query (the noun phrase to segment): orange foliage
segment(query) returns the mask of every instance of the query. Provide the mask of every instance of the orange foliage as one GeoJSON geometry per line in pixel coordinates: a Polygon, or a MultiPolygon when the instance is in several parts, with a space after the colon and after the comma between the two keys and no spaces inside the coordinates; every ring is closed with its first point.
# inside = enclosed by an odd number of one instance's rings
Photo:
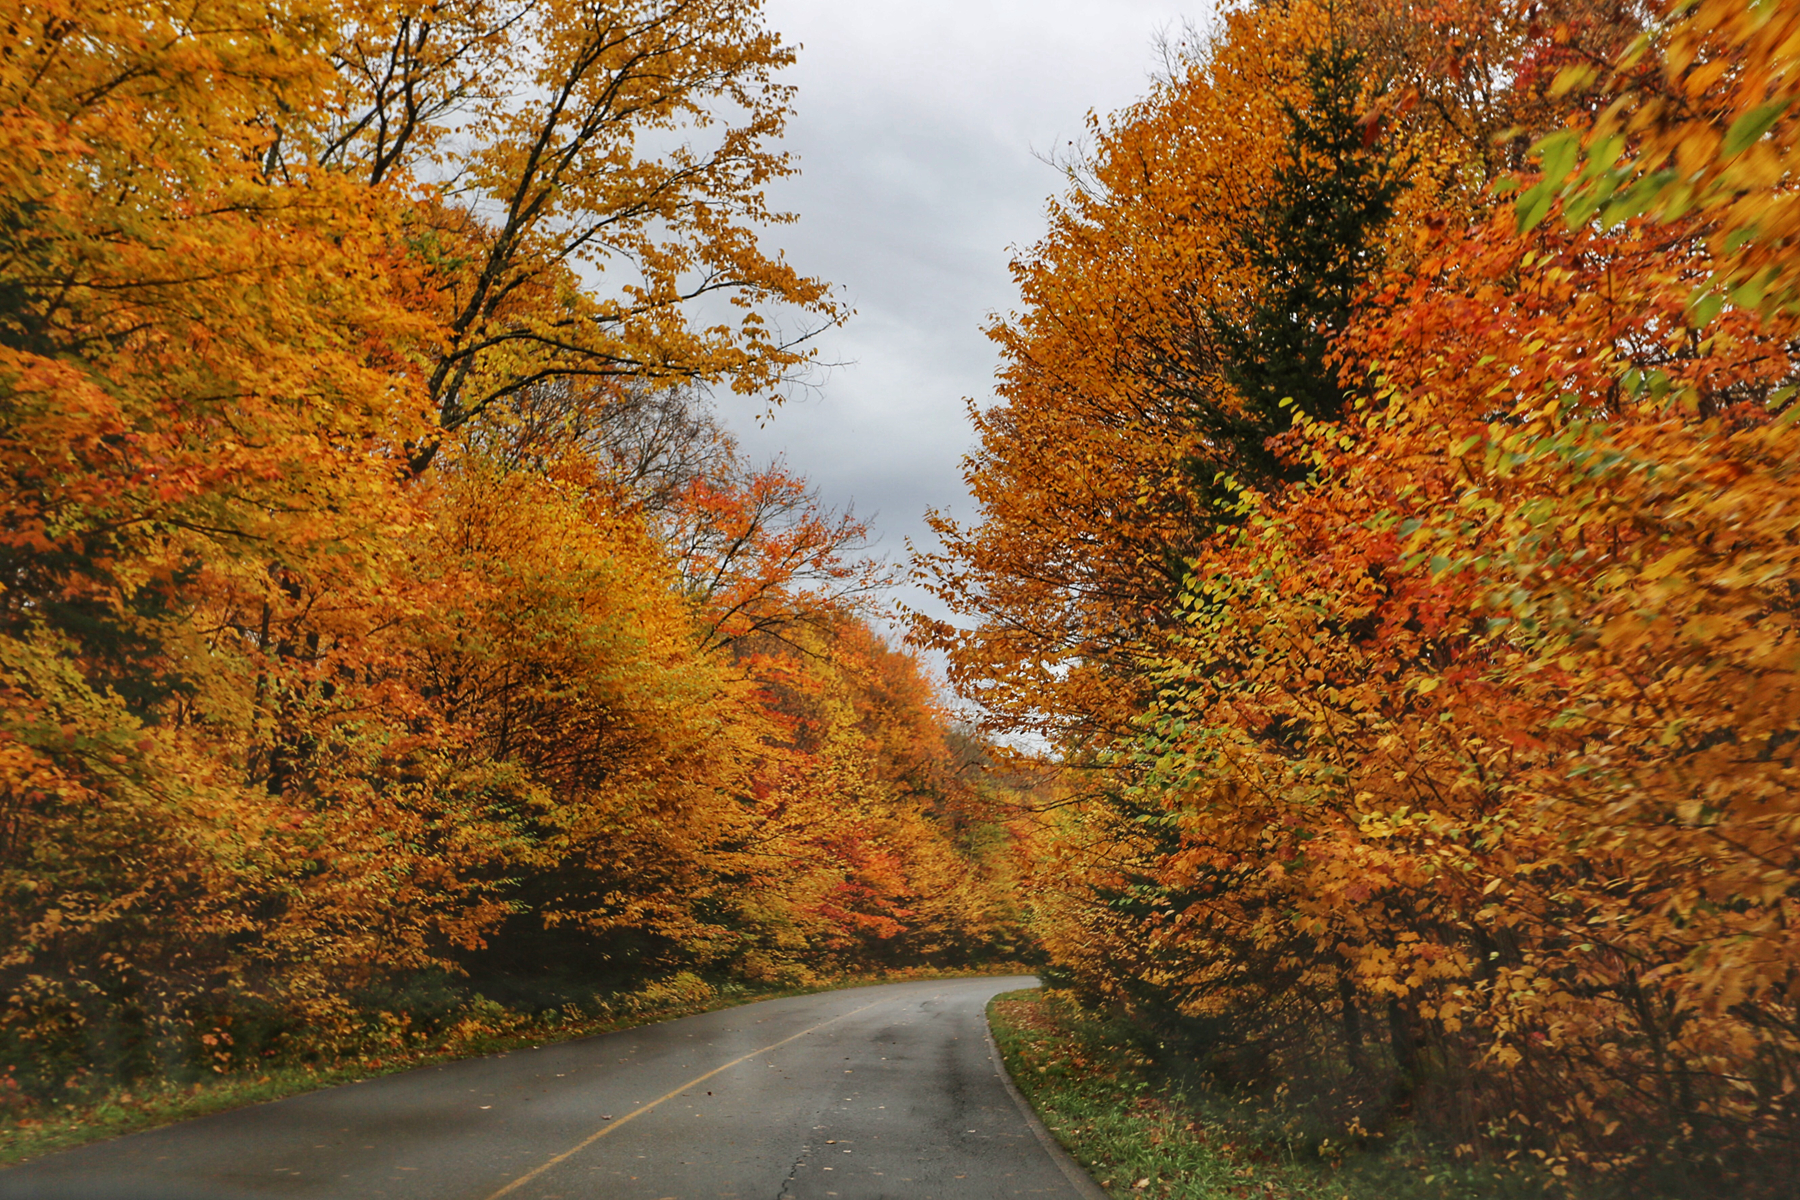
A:
{"type": "Polygon", "coordinates": [[[483,3],[268,6],[255,0],[8,6],[0,65],[0,907],[0,1045],[18,1083],[42,1100],[183,1063],[201,1070],[329,1045],[371,995],[465,972],[485,986],[542,971],[573,971],[590,995],[683,969],[798,978],[855,961],[954,961],[1009,937],[983,854],[936,805],[948,725],[910,659],[879,646],[855,604],[881,571],[858,557],[859,524],[820,510],[800,480],[747,466],[678,380],[766,388],[806,357],[770,332],[769,304],[836,320],[826,289],[760,248],[763,184],[790,169],[773,149],[789,96],[771,74],[790,58],[752,3],[542,4],[505,12],[483,3]],[[697,292],[727,292],[743,306],[737,324],[690,328],[681,304],[697,292]],[[777,675],[804,680],[817,732],[802,743],[770,688],[777,675]],[[689,148],[650,158],[639,151],[674,130],[689,148]]]}
{"type": "MultiPolygon", "coordinates": [[[[862,626],[840,622],[832,630],[798,625],[779,639],[764,634],[739,643],[740,660],[772,721],[754,769],[755,826],[746,848],[761,867],[769,894],[784,896],[788,913],[773,945],[824,947],[846,963],[881,964],[912,960],[963,961],[1012,947],[1014,921],[995,879],[996,862],[971,872],[967,860],[981,858],[970,827],[955,818],[973,808],[981,819],[993,820],[966,781],[957,778],[944,716],[913,658],[890,649],[862,626]]],[[[746,950],[760,970],[770,961],[770,944],[746,950]]]]}
{"type": "MultiPolygon", "coordinates": [[[[1208,480],[1181,486],[1182,413],[1138,402],[1157,377],[1125,348],[1203,325],[1181,306],[1236,270],[1179,240],[1197,186],[1079,192],[1025,275],[1027,315],[1009,335],[1006,406],[981,418],[985,449],[970,467],[987,523],[952,542],[944,589],[986,622],[956,649],[965,692],[1016,726],[1060,729],[1066,766],[1090,781],[1049,827],[1037,922],[1049,949],[1082,986],[1158,1024],[1164,1038],[1228,1039],[1366,1134],[1408,1114],[1467,1153],[1536,1163],[1550,1177],[1614,1177],[1645,1193],[1667,1182],[1785,1195],[1800,1157],[1800,1012],[1795,1006],[1796,678],[1795,318],[1786,220],[1796,42],[1791,13],[1718,1],[1674,9],[1634,42],[1626,15],[1544,5],[1518,11],[1506,84],[1537,163],[1486,192],[1487,152],[1439,135],[1458,89],[1396,72],[1369,111],[1402,143],[1462,152],[1466,170],[1416,180],[1335,354],[1356,403],[1337,421],[1296,411],[1294,428],[1268,443],[1302,478],[1237,489],[1212,515],[1198,507],[1208,480]],[[1051,386],[1019,386],[1113,312],[1123,330],[1051,386]],[[1151,565],[1179,587],[1119,586],[1135,609],[1077,610],[1073,580],[1142,580],[1151,565]],[[1034,429],[1067,439],[1070,476],[1025,477],[1034,429]],[[1133,253],[1074,254],[1126,229],[1133,253]]],[[[1227,169],[1190,144],[1189,96],[1213,97],[1306,8],[1240,13],[1193,71],[1207,83],[1158,91],[1101,142],[1099,172],[1189,160],[1188,180],[1227,169]]],[[[1262,128],[1268,107],[1248,96],[1208,127],[1262,128]]]]}

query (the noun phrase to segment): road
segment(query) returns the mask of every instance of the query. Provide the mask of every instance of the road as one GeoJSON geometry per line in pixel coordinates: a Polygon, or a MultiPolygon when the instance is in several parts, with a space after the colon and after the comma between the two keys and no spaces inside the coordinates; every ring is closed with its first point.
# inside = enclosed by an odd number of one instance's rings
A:
{"type": "Polygon", "coordinates": [[[53,1155],[0,1173],[0,1200],[747,1200],[995,1200],[1013,1196],[1097,1200],[1104,1194],[1058,1149],[1016,1096],[987,1035],[984,1008],[991,995],[1036,983],[1017,977],[895,984],[772,1000],[601,1036],[406,1072],[181,1123],[53,1155]]]}

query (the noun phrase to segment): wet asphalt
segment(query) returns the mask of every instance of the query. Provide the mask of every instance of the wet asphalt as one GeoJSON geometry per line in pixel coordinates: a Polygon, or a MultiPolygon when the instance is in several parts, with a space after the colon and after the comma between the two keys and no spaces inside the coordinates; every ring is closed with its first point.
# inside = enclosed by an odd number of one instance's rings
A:
{"type": "Polygon", "coordinates": [[[984,1004],[996,993],[1035,985],[1029,976],[882,985],[768,1001],[577,1041],[406,1072],[190,1121],[79,1148],[0,1171],[0,1200],[765,1200],[995,1200],[1010,1197],[1096,1200],[1104,1195],[1036,1124],[1005,1077],[987,1032],[984,1004]]]}

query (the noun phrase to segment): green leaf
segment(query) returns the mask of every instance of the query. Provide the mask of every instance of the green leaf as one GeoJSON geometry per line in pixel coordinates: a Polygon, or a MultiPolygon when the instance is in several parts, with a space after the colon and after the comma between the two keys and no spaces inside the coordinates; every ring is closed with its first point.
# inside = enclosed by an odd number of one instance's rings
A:
{"type": "MultiPolygon", "coordinates": [[[[1578,177],[1577,182],[1585,182],[1605,173],[1610,173],[1621,156],[1625,145],[1625,140],[1622,135],[1610,135],[1593,144],[1588,150],[1586,164],[1578,177]]],[[[1624,177],[1622,171],[1618,177],[1624,177]]]]}
{"type": "Polygon", "coordinates": [[[1671,170],[1663,170],[1640,178],[1613,198],[1602,215],[1602,227],[1608,229],[1632,217],[1643,213],[1656,203],[1663,192],[1677,177],[1677,173],[1671,170]]]}
{"type": "Polygon", "coordinates": [[[1564,130],[1544,137],[1533,146],[1532,153],[1542,156],[1542,168],[1545,182],[1559,184],[1564,181],[1580,155],[1580,136],[1573,131],[1564,130]]]}
{"type": "Polygon", "coordinates": [[[1703,329],[1715,319],[1722,308],[1725,297],[1717,292],[1709,292],[1690,306],[1689,318],[1694,330],[1703,329]]]}
{"type": "Polygon", "coordinates": [[[1695,203],[1695,189],[1691,183],[1679,183],[1665,190],[1659,202],[1659,219],[1665,222],[1677,221],[1687,214],[1695,203]]]}
{"type": "Polygon", "coordinates": [[[1555,78],[1550,89],[1550,95],[1559,97],[1571,91],[1585,86],[1593,80],[1598,73],[1594,67],[1583,64],[1563,68],[1555,78]]]}
{"type": "Polygon", "coordinates": [[[1564,224],[1571,230],[1576,230],[1588,222],[1605,197],[1596,188],[1583,188],[1565,203],[1563,214],[1564,224]]]}
{"type": "Polygon", "coordinates": [[[1766,104],[1740,116],[1732,125],[1726,135],[1721,152],[1728,157],[1740,153],[1767,133],[1788,107],[1791,97],[1766,104]]]}
{"type": "Polygon", "coordinates": [[[1518,231],[1523,234],[1542,222],[1556,198],[1555,187],[1548,182],[1542,182],[1522,194],[1515,203],[1518,231]]]}
{"type": "Polygon", "coordinates": [[[1751,223],[1730,232],[1725,238],[1723,244],[1724,253],[1728,255],[1734,254],[1755,236],[1757,232],[1757,227],[1755,223],[1751,223]]]}
{"type": "Polygon", "coordinates": [[[1728,295],[1731,303],[1735,306],[1751,311],[1761,306],[1768,288],[1775,280],[1779,273],[1778,268],[1770,267],[1750,280],[1729,289],[1728,295]]]}

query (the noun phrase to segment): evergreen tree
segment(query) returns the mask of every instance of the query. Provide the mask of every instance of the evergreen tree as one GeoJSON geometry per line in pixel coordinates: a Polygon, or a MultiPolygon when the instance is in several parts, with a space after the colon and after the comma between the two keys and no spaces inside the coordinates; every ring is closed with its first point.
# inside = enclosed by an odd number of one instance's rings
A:
{"type": "Polygon", "coordinates": [[[1339,41],[1308,53],[1304,72],[1310,98],[1304,107],[1282,103],[1290,127],[1287,154],[1264,204],[1247,218],[1240,232],[1242,251],[1262,281],[1260,293],[1231,308],[1211,307],[1208,332],[1220,374],[1236,396],[1210,390],[1196,394],[1190,413],[1198,429],[1215,448],[1215,457],[1194,462],[1195,475],[1204,483],[1223,469],[1248,485],[1263,487],[1300,478],[1300,469],[1280,461],[1265,443],[1292,423],[1284,401],[1316,419],[1336,419],[1349,396],[1329,358],[1332,340],[1349,324],[1358,287],[1379,264],[1375,240],[1405,185],[1405,170],[1388,147],[1371,137],[1372,127],[1358,111],[1366,56],[1339,41]]]}

